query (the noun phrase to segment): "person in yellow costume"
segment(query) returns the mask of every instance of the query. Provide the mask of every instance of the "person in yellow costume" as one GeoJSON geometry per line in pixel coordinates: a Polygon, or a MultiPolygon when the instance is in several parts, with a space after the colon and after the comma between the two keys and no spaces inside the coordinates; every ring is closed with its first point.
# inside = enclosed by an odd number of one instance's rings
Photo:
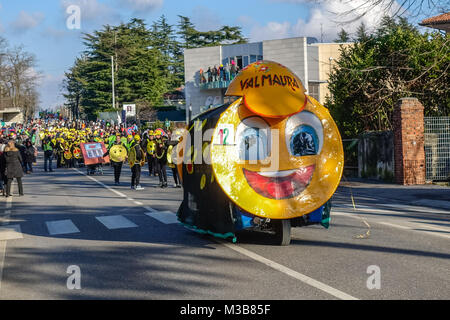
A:
{"type": "Polygon", "coordinates": [[[153,131],[150,131],[148,136],[146,148],[147,152],[148,166],[149,172],[149,176],[153,176],[152,175],[156,176],[156,165],[157,167],[156,160],[155,152],[156,148],[156,145],[154,133],[153,131]]]}
{"type": "Polygon", "coordinates": [[[131,188],[137,191],[141,191],[145,189],[140,185],[141,172],[142,168],[142,161],[145,165],[145,152],[141,146],[141,139],[139,135],[135,135],[134,140],[131,142],[129,150],[130,150],[128,156],[133,162],[132,164],[130,160],[130,162],[132,173],[131,184],[131,188]]]}
{"type": "Polygon", "coordinates": [[[120,180],[123,164],[127,157],[127,152],[126,148],[121,140],[121,138],[118,134],[114,143],[108,146],[108,150],[103,157],[110,156],[111,164],[114,170],[115,185],[120,186],[120,180]]]}

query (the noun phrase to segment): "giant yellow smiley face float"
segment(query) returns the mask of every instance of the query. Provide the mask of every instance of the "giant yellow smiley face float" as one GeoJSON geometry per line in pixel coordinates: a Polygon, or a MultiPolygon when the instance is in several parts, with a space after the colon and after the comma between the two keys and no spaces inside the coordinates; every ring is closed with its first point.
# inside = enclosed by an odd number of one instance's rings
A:
{"type": "Polygon", "coordinates": [[[182,148],[179,155],[186,158],[179,168],[185,188],[185,198],[178,214],[181,222],[199,232],[209,233],[219,237],[236,239],[235,232],[243,229],[264,227],[275,231],[279,243],[285,245],[290,243],[290,226],[305,226],[318,223],[328,228],[330,217],[330,199],[335,192],[342,177],[344,161],[342,141],[336,125],[327,109],[314,99],[306,94],[300,79],[287,68],[277,63],[269,61],[260,61],[245,68],[228,87],[227,95],[241,97],[233,103],[202,114],[189,125],[190,140],[195,141],[196,130],[204,134],[209,129],[214,130],[210,143],[199,152],[188,147],[182,148]],[[199,153],[209,160],[209,164],[197,161],[199,153]]]}

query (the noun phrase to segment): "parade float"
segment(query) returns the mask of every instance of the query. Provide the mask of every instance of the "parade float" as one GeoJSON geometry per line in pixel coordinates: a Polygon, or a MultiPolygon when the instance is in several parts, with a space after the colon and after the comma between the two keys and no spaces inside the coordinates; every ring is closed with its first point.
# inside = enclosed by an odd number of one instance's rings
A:
{"type": "Polygon", "coordinates": [[[239,232],[243,230],[254,230],[270,233],[278,245],[289,245],[291,240],[291,228],[318,225],[328,228],[330,224],[331,199],[339,184],[343,173],[344,157],[342,142],[338,129],[328,110],[312,97],[307,95],[300,79],[286,67],[271,61],[261,61],[250,65],[241,71],[228,88],[226,95],[238,98],[234,102],[210,110],[198,116],[190,122],[177,148],[178,168],[184,187],[184,197],[178,212],[178,218],[181,223],[192,230],[236,242],[239,232]]]}

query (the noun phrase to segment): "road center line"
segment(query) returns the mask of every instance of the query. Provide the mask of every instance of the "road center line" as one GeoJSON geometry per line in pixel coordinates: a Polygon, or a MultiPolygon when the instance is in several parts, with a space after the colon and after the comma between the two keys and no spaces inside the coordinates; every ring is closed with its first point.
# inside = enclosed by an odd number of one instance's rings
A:
{"type": "MultiPolygon", "coordinates": [[[[425,224],[417,224],[417,223],[413,226],[407,226],[395,223],[391,223],[382,221],[377,221],[377,219],[372,219],[368,220],[366,216],[365,220],[366,219],[372,223],[388,226],[394,228],[410,231],[416,232],[420,232],[429,235],[444,238],[450,238],[450,235],[434,232],[430,230],[415,230],[418,229],[425,229],[427,228],[443,232],[450,232],[444,229],[435,227],[429,226],[425,224]]],[[[363,218],[359,215],[354,213],[338,212],[334,211],[331,215],[339,216],[343,216],[355,219],[359,219],[363,218]]]]}
{"type": "Polygon", "coordinates": [[[105,188],[119,196],[123,198],[127,198],[129,200],[128,196],[116,190],[111,187],[92,177],[87,175],[81,171],[75,168],[72,169],[76,171],[80,174],[83,175],[89,179],[95,182],[105,188]]]}
{"type": "Polygon", "coordinates": [[[219,243],[230,249],[246,256],[250,258],[285,274],[296,279],[301,281],[308,285],[327,293],[339,299],[344,300],[360,300],[352,296],[332,287],[305,275],[291,269],[259,255],[253,252],[243,248],[237,245],[217,240],[215,240],[219,243]]]}

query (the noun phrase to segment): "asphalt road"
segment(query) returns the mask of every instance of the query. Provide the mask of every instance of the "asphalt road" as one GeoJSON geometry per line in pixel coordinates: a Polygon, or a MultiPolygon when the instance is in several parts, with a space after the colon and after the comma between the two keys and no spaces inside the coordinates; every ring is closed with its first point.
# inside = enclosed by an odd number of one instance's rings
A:
{"type": "Polygon", "coordinates": [[[379,192],[358,194],[358,189],[340,188],[334,198],[332,227],[328,230],[316,226],[293,229],[293,240],[289,247],[272,246],[264,234],[246,232],[240,235],[236,244],[197,234],[176,223],[175,215],[182,198],[181,189],[170,188],[163,190],[156,188],[157,178],[148,176],[147,170],[143,170],[142,184],[146,189],[140,192],[129,189],[130,173],[128,166],[123,167],[122,186],[114,186],[111,168],[106,168],[103,176],[86,177],[84,169],[62,169],[46,174],[39,165],[33,174],[24,179],[26,197],[0,198],[0,299],[82,299],[223,300],[362,299],[450,299],[450,214],[448,210],[411,205],[381,198],[379,192]],[[367,283],[380,284],[379,288],[369,288],[367,283]],[[72,273],[71,265],[79,268],[79,273],[72,273]],[[80,284],[80,289],[75,289],[69,284],[80,284]],[[371,281],[379,274],[379,282],[371,281]],[[72,275],[80,275],[75,281],[72,275]]]}

